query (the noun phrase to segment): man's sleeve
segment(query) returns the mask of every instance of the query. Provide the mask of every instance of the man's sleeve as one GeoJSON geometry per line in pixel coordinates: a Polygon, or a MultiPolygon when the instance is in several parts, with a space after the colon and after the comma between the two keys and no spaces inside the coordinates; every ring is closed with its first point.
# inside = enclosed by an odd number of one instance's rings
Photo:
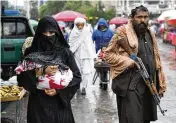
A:
{"type": "Polygon", "coordinates": [[[131,59],[130,59],[128,54],[118,45],[118,41],[121,36],[124,37],[126,36],[122,36],[125,34],[120,34],[123,32],[119,32],[119,31],[118,29],[112,38],[110,42],[108,47],[105,52],[105,58],[108,63],[109,63],[112,68],[118,68],[119,72],[124,70],[128,67],[132,65],[135,62],[131,59]],[[119,51],[122,51],[123,53],[122,55],[119,51]]]}

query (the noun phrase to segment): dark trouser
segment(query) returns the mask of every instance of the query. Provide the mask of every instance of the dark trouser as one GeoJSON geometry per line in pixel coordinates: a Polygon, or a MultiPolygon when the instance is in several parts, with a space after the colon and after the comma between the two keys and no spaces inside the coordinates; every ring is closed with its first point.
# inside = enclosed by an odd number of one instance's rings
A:
{"type": "Polygon", "coordinates": [[[150,123],[150,121],[154,121],[157,120],[157,110],[156,105],[149,91],[149,90],[144,83],[145,82],[140,80],[135,90],[127,90],[127,93],[125,97],[117,96],[117,104],[119,120],[119,123],[150,123]]]}

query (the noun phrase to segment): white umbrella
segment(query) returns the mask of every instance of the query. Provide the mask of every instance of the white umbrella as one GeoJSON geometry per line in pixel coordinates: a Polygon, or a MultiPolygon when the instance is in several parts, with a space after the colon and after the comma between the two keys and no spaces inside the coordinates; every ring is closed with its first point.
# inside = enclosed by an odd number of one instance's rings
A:
{"type": "Polygon", "coordinates": [[[176,18],[176,10],[166,10],[168,11],[164,11],[157,19],[157,21],[159,21],[160,22],[165,20],[165,18],[168,18],[166,17],[171,18],[171,17],[174,18],[172,17],[176,18]]]}

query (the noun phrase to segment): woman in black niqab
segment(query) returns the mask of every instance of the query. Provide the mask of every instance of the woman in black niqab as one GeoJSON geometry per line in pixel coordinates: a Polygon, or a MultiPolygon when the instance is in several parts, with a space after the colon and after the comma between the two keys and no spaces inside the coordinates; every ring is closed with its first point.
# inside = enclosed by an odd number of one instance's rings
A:
{"type": "Polygon", "coordinates": [[[31,70],[22,72],[18,75],[17,76],[17,80],[19,83],[19,85],[23,86],[26,90],[30,92],[28,103],[27,118],[27,123],[75,123],[71,108],[71,104],[70,102],[80,85],[81,79],[81,75],[79,70],[76,64],[74,57],[72,53],[69,49],[69,46],[65,40],[59,27],[56,21],[53,17],[49,16],[47,16],[42,18],[39,22],[31,47],[30,47],[26,49],[24,54],[25,60],[32,60],[33,62],[37,62],[41,64],[46,67],[46,66],[58,64],[62,66],[63,65],[64,67],[64,65],[69,67],[73,73],[73,78],[72,80],[66,88],[58,90],[56,90],[56,94],[52,96],[46,95],[45,91],[37,89],[36,84],[37,86],[38,80],[36,76],[36,70],[31,70]],[[48,36],[44,35],[45,32],[49,32],[55,34],[51,36],[48,36]]]}
{"type": "Polygon", "coordinates": [[[59,54],[62,54],[63,50],[64,50],[67,48],[69,48],[69,46],[65,40],[63,35],[56,21],[53,17],[49,16],[46,16],[40,20],[36,31],[35,34],[31,47],[27,48],[24,54],[25,58],[25,60],[31,60],[32,58],[32,61],[37,62],[44,64],[45,60],[47,62],[57,63],[56,58],[56,56],[58,61],[59,57],[59,54]],[[51,36],[47,36],[43,34],[47,32],[53,33],[55,34],[51,36]]]}
{"type": "Polygon", "coordinates": [[[26,55],[32,52],[38,52],[51,51],[62,50],[64,48],[69,48],[69,46],[65,40],[63,35],[56,21],[53,17],[49,16],[46,16],[44,17],[40,20],[36,30],[32,45],[28,50],[28,52],[25,52],[25,56],[26,55]],[[53,37],[49,36],[51,38],[47,39],[49,38],[42,33],[46,33],[44,32],[55,32],[55,35],[53,37]]]}

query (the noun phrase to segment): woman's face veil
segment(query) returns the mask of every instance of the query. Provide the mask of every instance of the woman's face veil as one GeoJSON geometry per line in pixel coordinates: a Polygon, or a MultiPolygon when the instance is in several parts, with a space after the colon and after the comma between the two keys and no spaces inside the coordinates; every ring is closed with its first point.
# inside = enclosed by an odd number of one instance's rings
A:
{"type": "Polygon", "coordinates": [[[57,21],[52,17],[50,16],[46,16],[44,17],[40,20],[37,28],[35,34],[31,47],[30,48],[29,47],[30,51],[28,51],[28,55],[31,52],[40,52],[49,51],[58,50],[62,48],[68,48],[69,46],[64,38],[64,37],[59,27],[57,21]],[[53,32],[56,34],[52,36],[47,36],[43,34],[45,32],[53,32]]]}

